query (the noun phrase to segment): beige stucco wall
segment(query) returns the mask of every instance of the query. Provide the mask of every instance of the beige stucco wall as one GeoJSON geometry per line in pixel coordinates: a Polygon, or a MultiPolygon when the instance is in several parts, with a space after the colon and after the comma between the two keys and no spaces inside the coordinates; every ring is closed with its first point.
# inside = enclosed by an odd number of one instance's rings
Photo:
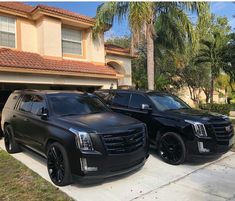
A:
{"type": "Polygon", "coordinates": [[[49,18],[43,18],[38,22],[37,23],[37,39],[38,49],[38,53],[44,56],[62,57],[61,38],[61,21],[55,19],[49,18]]]}
{"type": "MultiPolygon", "coordinates": [[[[186,87],[182,87],[177,93],[178,96],[188,104],[193,107],[195,107],[195,104],[190,97],[190,92],[188,88],[188,87],[184,86],[186,87]]],[[[219,97],[219,94],[216,90],[214,93],[213,99],[214,103],[220,103],[222,104],[226,102],[226,97],[219,97]]],[[[206,97],[204,92],[202,91],[200,94],[200,98],[201,102],[204,102],[205,104],[206,97]]],[[[221,90],[221,93],[225,94],[225,91],[223,90],[221,90]]]]}
{"type": "Polygon", "coordinates": [[[113,83],[115,89],[116,87],[116,80],[114,79],[108,79],[84,77],[67,76],[55,75],[36,74],[26,73],[19,73],[5,72],[1,72],[0,75],[0,83],[10,83],[37,84],[61,85],[73,85],[80,86],[78,85],[87,86],[99,86],[104,89],[109,89],[112,83],[113,83]]]}
{"type": "Polygon", "coordinates": [[[123,67],[124,73],[125,71],[124,78],[120,78],[118,81],[118,85],[126,85],[131,86],[132,84],[132,79],[131,74],[132,76],[131,62],[131,58],[118,56],[114,55],[111,55],[107,54],[105,58],[106,59],[106,63],[111,62],[115,62],[121,66],[122,69],[123,67]]]}
{"type": "MultiPolygon", "coordinates": [[[[60,20],[55,19],[47,17],[44,17],[35,22],[25,19],[20,19],[21,32],[21,36],[22,50],[25,51],[34,52],[38,53],[43,56],[62,57],[62,51],[61,32],[62,24],[60,20]]],[[[86,56],[82,57],[76,56],[71,57],[67,56],[64,56],[64,59],[69,59],[83,61],[93,62],[99,64],[105,64],[105,59],[104,38],[103,34],[99,35],[95,40],[92,36],[92,29],[83,29],[83,44],[84,42],[83,50],[86,56]]]]}
{"type": "Polygon", "coordinates": [[[21,47],[23,51],[32,52],[36,52],[38,51],[37,34],[37,30],[34,22],[30,21],[31,20],[23,19],[23,18],[19,20],[20,24],[21,36],[21,47]]]}
{"type": "Polygon", "coordinates": [[[93,38],[92,34],[92,30],[87,30],[87,60],[91,62],[103,63],[104,65],[105,61],[105,55],[104,42],[104,38],[103,34],[100,35],[95,38],[93,38]]]}

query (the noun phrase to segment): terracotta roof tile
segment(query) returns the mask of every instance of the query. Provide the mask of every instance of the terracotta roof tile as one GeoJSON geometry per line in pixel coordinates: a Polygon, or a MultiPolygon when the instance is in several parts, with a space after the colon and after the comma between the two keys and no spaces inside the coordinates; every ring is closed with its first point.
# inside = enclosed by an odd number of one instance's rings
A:
{"type": "Polygon", "coordinates": [[[74,76],[77,73],[89,73],[94,74],[109,75],[114,76],[116,75],[116,71],[112,68],[104,65],[96,65],[92,63],[88,62],[75,61],[62,59],[60,60],[52,59],[48,59],[41,56],[39,54],[20,51],[8,49],[6,48],[1,48],[0,51],[0,67],[10,67],[27,69],[44,70],[58,71],[65,72],[74,72],[74,76]]]}
{"type": "Polygon", "coordinates": [[[34,9],[34,7],[20,2],[0,2],[0,7],[10,8],[11,9],[22,12],[29,13],[34,9]]]}
{"type": "Polygon", "coordinates": [[[115,51],[123,53],[130,54],[130,49],[128,48],[123,48],[119,46],[111,44],[105,44],[105,49],[108,50],[115,51]]]}
{"type": "Polygon", "coordinates": [[[51,12],[58,14],[66,15],[67,16],[76,18],[87,22],[94,23],[95,23],[95,19],[92,18],[87,16],[83,15],[73,12],[60,8],[50,6],[42,5],[38,5],[34,10],[38,9],[39,8],[44,9],[51,12]]]}
{"type": "Polygon", "coordinates": [[[60,15],[64,15],[68,17],[70,17],[81,20],[85,22],[92,23],[92,24],[95,23],[95,19],[90,17],[73,12],[60,8],[44,5],[38,5],[35,7],[19,2],[0,2],[0,7],[2,7],[15,10],[18,11],[23,12],[27,14],[31,14],[35,11],[39,9],[41,9],[60,15]]]}

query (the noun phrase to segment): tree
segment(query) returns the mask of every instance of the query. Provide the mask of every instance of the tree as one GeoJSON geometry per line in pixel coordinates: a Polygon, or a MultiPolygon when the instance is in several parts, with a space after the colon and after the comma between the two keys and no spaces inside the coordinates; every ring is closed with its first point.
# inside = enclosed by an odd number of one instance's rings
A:
{"type": "Polygon", "coordinates": [[[223,52],[224,48],[228,41],[228,37],[227,37],[229,30],[230,32],[230,27],[228,26],[228,22],[227,18],[224,18],[220,17],[216,18],[212,15],[211,23],[211,27],[207,27],[209,28],[209,34],[207,39],[202,39],[200,42],[202,46],[201,47],[197,56],[196,61],[197,64],[202,64],[206,65],[209,64],[210,66],[211,75],[210,82],[210,102],[213,103],[214,85],[215,79],[219,76],[220,72],[220,71],[224,65],[223,58],[223,52]]]}
{"type": "Polygon", "coordinates": [[[130,48],[131,44],[131,38],[128,36],[125,36],[121,37],[115,37],[109,38],[106,42],[107,44],[111,44],[119,46],[123,48],[130,48]]]}
{"type": "Polygon", "coordinates": [[[108,27],[113,25],[114,19],[116,16],[120,22],[124,18],[128,19],[132,34],[132,41],[136,41],[139,42],[143,35],[146,41],[147,57],[147,67],[148,85],[148,89],[154,89],[154,38],[158,36],[155,35],[155,29],[154,27],[157,20],[162,16],[166,15],[170,16],[169,18],[165,17],[164,20],[157,21],[163,25],[168,24],[167,20],[171,20],[171,16],[180,19],[182,28],[186,29],[189,37],[191,34],[192,26],[187,14],[182,11],[187,11],[196,12],[201,17],[201,11],[207,3],[197,2],[107,2],[102,4],[98,7],[97,11],[96,20],[96,24],[94,28],[94,33],[98,33],[107,30],[108,27]]]}
{"type": "Polygon", "coordinates": [[[223,69],[229,76],[230,77],[229,82],[230,86],[233,92],[235,90],[234,88],[235,76],[235,33],[233,33],[228,36],[229,40],[229,41],[225,47],[224,46],[223,51],[222,60],[224,64],[223,67],[223,69]]]}

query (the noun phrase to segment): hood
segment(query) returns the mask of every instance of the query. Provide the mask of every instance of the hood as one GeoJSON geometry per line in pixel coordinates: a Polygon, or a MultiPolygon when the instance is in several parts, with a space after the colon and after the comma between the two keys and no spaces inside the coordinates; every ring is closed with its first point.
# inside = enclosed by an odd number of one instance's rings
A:
{"type": "Polygon", "coordinates": [[[227,118],[223,115],[215,113],[210,112],[205,110],[193,109],[189,108],[191,109],[182,109],[166,111],[164,113],[172,117],[174,117],[182,119],[195,120],[201,122],[216,121],[220,120],[222,121],[226,119],[227,118]]]}
{"type": "Polygon", "coordinates": [[[60,117],[57,119],[69,125],[67,126],[73,127],[73,126],[86,129],[86,131],[91,131],[104,132],[110,130],[115,131],[115,129],[119,129],[121,127],[127,127],[131,125],[140,124],[141,122],[137,120],[127,116],[120,114],[112,112],[106,112],[104,113],[99,113],[83,115],[69,116],[60,117]]]}

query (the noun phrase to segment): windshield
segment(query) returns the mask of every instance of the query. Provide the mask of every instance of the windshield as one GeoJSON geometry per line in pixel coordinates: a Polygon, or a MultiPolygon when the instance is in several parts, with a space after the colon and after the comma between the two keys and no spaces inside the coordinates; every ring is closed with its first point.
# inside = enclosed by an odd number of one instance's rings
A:
{"type": "Polygon", "coordinates": [[[51,104],[53,111],[58,115],[64,116],[75,115],[89,114],[98,113],[109,111],[107,107],[96,97],[87,95],[73,94],[50,94],[49,96],[48,94],[50,104],[51,104]]]}
{"type": "Polygon", "coordinates": [[[154,104],[157,108],[158,110],[162,111],[173,110],[182,109],[186,109],[191,108],[188,105],[178,98],[177,97],[165,94],[153,94],[149,95],[149,96],[151,100],[152,100],[154,104]]]}

